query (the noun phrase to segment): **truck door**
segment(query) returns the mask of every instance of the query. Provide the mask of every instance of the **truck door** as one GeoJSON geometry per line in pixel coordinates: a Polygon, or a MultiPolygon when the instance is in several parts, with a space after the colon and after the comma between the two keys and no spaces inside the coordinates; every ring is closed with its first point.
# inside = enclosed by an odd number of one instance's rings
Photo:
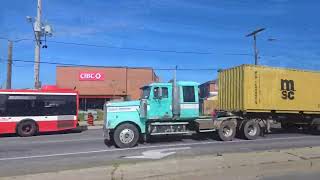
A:
{"type": "Polygon", "coordinates": [[[185,119],[194,118],[199,116],[199,102],[198,91],[198,87],[194,86],[182,86],[182,88],[180,90],[180,95],[181,113],[180,118],[185,119]]]}
{"type": "Polygon", "coordinates": [[[164,119],[168,118],[168,119],[172,117],[171,106],[171,87],[169,90],[169,87],[153,87],[150,100],[148,111],[148,115],[149,119],[164,119]]]}

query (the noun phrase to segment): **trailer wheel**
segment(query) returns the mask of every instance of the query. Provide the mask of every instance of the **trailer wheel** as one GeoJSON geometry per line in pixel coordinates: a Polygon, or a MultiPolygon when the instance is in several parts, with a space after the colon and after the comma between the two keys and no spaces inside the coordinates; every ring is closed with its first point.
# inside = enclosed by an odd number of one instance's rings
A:
{"type": "Polygon", "coordinates": [[[252,140],[257,139],[257,138],[260,134],[261,129],[258,123],[253,120],[249,120],[245,121],[242,129],[243,137],[248,140],[252,140]]]}
{"type": "Polygon", "coordinates": [[[17,134],[22,137],[27,137],[35,135],[37,131],[37,126],[35,122],[30,120],[25,120],[27,121],[22,121],[22,122],[18,124],[17,129],[17,134]]]}
{"type": "Polygon", "coordinates": [[[219,139],[223,141],[232,141],[234,139],[236,132],[236,126],[234,122],[229,121],[225,121],[223,122],[222,122],[218,130],[219,139]]]}
{"type": "Polygon", "coordinates": [[[140,134],[136,126],[132,124],[127,123],[123,124],[122,124],[117,127],[114,132],[113,137],[115,145],[120,148],[129,148],[133,147],[138,144],[137,143],[139,139],[139,134],[140,134]]]}

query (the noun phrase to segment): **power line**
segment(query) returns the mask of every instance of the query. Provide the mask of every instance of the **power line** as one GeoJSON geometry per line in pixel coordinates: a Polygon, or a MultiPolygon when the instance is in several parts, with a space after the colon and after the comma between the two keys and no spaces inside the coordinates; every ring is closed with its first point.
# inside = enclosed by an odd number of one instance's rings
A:
{"type": "MultiPolygon", "coordinates": [[[[101,67],[118,68],[129,68],[136,69],[143,68],[147,68],[155,70],[164,71],[169,71],[177,69],[175,68],[160,68],[142,67],[136,67],[118,66],[100,66],[92,65],[78,64],[66,63],[56,62],[42,61],[39,63],[44,64],[53,65],[68,66],[72,66],[89,67],[101,67]]],[[[179,68],[176,70],[183,71],[216,71],[222,69],[220,68],[179,68]]],[[[15,62],[32,63],[34,63],[34,61],[32,60],[14,59],[11,61],[15,62]]],[[[0,60],[5,60],[7,59],[0,58],[0,60]]],[[[21,67],[23,66],[18,66],[21,67]]]]}
{"type": "MultiPolygon", "coordinates": [[[[202,55],[217,54],[216,52],[210,52],[192,51],[185,51],[169,50],[151,49],[140,48],[126,47],[121,47],[106,45],[101,45],[82,43],[67,42],[59,41],[53,41],[51,40],[47,42],[52,42],[54,43],[71,45],[86,46],[104,48],[108,48],[126,50],[143,51],[150,52],[154,52],[169,53],[188,54],[198,54],[202,55]]],[[[252,56],[252,54],[246,53],[222,53],[225,55],[229,55],[246,56],[252,56]]]]}
{"type": "Polygon", "coordinates": [[[1,39],[14,42],[27,41],[33,40],[32,41],[34,40],[26,38],[18,39],[11,39],[3,37],[0,37],[0,39],[1,39]]]}
{"type": "MultiPolygon", "coordinates": [[[[113,49],[128,50],[135,51],[152,52],[169,53],[184,54],[188,54],[205,55],[218,54],[232,56],[252,56],[252,54],[248,53],[221,53],[206,51],[208,52],[200,51],[187,51],[189,50],[184,51],[172,50],[154,49],[141,48],[129,47],[122,47],[107,45],[103,45],[84,43],[71,42],[59,41],[47,40],[47,42],[51,42],[52,43],[70,45],[83,46],[101,48],[108,48],[113,49]]],[[[27,40],[34,41],[33,39],[24,39],[22,40],[27,40]]],[[[0,37],[0,39],[6,39],[8,38],[4,38],[0,37]]]]}

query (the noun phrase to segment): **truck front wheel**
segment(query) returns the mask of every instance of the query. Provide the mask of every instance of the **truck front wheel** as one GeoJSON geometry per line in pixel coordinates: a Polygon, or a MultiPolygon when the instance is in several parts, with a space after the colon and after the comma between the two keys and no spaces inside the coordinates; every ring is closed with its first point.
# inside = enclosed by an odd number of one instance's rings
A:
{"type": "Polygon", "coordinates": [[[234,139],[236,132],[236,126],[234,122],[230,121],[225,121],[223,122],[222,122],[218,130],[219,139],[223,141],[232,141],[234,139]]]}
{"type": "Polygon", "coordinates": [[[120,148],[129,148],[133,147],[138,144],[137,143],[139,139],[139,132],[136,126],[132,124],[126,123],[124,124],[122,124],[117,127],[114,132],[113,137],[115,145],[120,148]]]}

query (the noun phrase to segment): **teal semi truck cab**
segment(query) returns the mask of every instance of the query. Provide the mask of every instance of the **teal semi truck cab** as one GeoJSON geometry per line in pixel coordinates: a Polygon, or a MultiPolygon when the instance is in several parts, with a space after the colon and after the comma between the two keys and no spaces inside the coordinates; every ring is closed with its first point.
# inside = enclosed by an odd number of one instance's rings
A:
{"type": "Polygon", "coordinates": [[[200,116],[199,109],[199,94],[198,83],[187,81],[174,81],[169,83],[153,83],[141,88],[142,91],[140,100],[136,101],[113,102],[105,104],[105,111],[104,134],[106,144],[113,144],[120,148],[127,148],[135,146],[139,141],[147,141],[154,136],[163,135],[186,134],[204,132],[217,131],[221,140],[228,141],[232,140],[234,138],[237,124],[237,118],[230,116],[216,118],[200,116]]]}

